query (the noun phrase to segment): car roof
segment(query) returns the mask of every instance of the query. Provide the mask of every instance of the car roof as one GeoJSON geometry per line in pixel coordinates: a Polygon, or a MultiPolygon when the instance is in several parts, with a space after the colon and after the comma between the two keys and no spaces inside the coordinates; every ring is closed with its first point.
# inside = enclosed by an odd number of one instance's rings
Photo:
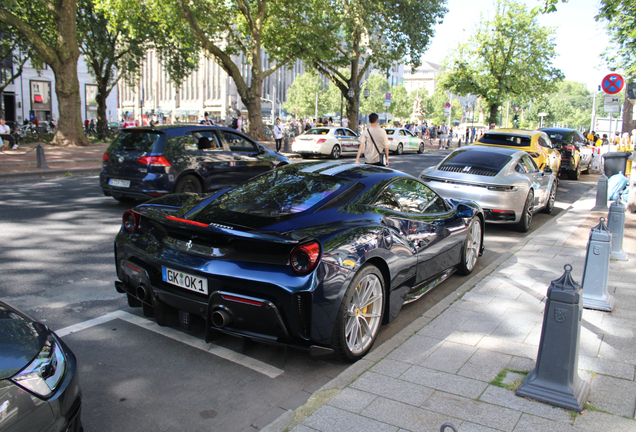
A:
{"type": "Polygon", "coordinates": [[[353,163],[348,161],[336,162],[322,162],[304,162],[288,165],[285,169],[291,169],[298,168],[298,172],[313,173],[337,177],[366,184],[374,184],[385,179],[400,177],[411,178],[415,179],[417,178],[403,172],[384,167],[357,163],[353,163]]]}
{"type": "Polygon", "coordinates": [[[488,130],[484,133],[493,134],[512,135],[510,134],[516,135],[532,137],[539,134],[541,134],[544,132],[537,130],[527,130],[521,129],[504,128],[500,129],[488,130]]]}
{"type": "Polygon", "coordinates": [[[212,129],[240,132],[234,129],[228,127],[218,126],[202,125],[193,123],[193,124],[164,125],[146,126],[139,126],[126,128],[124,131],[154,131],[166,133],[167,135],[174,136],[187,131],[195,131],[199,130],[204,131],[212,129]]]}

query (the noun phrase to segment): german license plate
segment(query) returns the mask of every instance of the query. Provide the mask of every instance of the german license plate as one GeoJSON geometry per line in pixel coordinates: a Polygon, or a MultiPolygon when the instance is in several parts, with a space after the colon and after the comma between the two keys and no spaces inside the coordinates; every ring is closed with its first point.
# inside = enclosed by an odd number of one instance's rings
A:
{"type": "Polygon", "coordinates": [[[130,180],[124,180],[111,178],[109,181],[109,185],[117,187],[128,188],[130,185],[130,180]]]}
{"type": "Polygon", "coordinates": [[[162,266],[162,280],[173,285],[203,294],[208,294],[208,281],[200,277],[162,266]]]}

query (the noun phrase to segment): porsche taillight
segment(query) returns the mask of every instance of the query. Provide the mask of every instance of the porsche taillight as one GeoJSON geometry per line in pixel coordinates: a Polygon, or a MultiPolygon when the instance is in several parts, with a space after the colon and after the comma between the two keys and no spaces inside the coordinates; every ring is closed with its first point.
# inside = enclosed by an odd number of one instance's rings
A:
{"type": "Polygon", "coordinates": [[[320,260],[321,254],[321,248],[319,243],[315,241],[296,246],[292,251],[290,257],[290,263],[293,271],[300,275],[305,275],[313,271],[317,266],[320,260]]]}
{"type": "Polygon", "coordinates": [[[139,227],[140,219],[140,214],[133,210],[128,210],[123,214],[122,221],[124,229],[128,232],[132,232],[136,231],[139,227]]]}

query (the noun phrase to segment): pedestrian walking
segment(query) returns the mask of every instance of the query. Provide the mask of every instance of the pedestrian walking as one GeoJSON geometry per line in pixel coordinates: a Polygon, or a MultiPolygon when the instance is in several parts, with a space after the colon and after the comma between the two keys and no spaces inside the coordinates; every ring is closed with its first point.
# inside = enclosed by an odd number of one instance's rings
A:
{"type": "Polygon", "coordinates": [[[360,144],[356,159],[356,163],[360,163],[360,158],[364,152],[365,164],[380,166],[389,166],[389,159],[388,138],[385,130],[379,126],[379,115],[372,112],[369,116],[369,126],[361,133],[360,144]]]}
{"type": "Polygon", "coordinates": [[[441,126],[438,127],[439,138],[438,149],[442,149],[445,144],[446,146],[448,139],[448,128],[446,125],[445,121],[444,121],[441,126]]]}
{"type": "Polygon", "coordinates": [[[243,130],[242,129],[242,116],[240,111],[239,111],[236,118],[233,119],[230,127],[239,131],[243,130]]]}
{"type": "Polygon", "coordinates": [[[200,124],[204,125],[208,125],[213,126],[215,125],[214,121],[210,118],[210,116],[208,112],[205,112],[204,115],[204,119],[200,121],[200,124]]]}
{"type": "Polygon", "coordinates": [[[348,128],[349,124],[349,121],[346,115],[345,115],[342,120],[342,126],[346,128],[348,128]]]}
{"type": "Polygon", "coordinates": [[[280,118],[276,118],[276,124],[273,128],[273,132],[276,144],[276,151],[280,151],[282,147],[282,140],[284,135],[283,131],[283,127],[282,127],[280,118]]]}

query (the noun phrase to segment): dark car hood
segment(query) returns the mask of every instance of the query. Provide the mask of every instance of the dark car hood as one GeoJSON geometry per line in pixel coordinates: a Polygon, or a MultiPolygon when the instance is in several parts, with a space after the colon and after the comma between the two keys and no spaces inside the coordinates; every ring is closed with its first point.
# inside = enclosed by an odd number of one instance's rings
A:
{"type": "Polygon", "coordinates": [[[47,328],[43,324],[35,322],[29,317],[23,313],[5,303],[0,301],[0,379],[5,379],[14,375],[31,362],[40,351],[45,342],[49,332],[47,328]]]}

